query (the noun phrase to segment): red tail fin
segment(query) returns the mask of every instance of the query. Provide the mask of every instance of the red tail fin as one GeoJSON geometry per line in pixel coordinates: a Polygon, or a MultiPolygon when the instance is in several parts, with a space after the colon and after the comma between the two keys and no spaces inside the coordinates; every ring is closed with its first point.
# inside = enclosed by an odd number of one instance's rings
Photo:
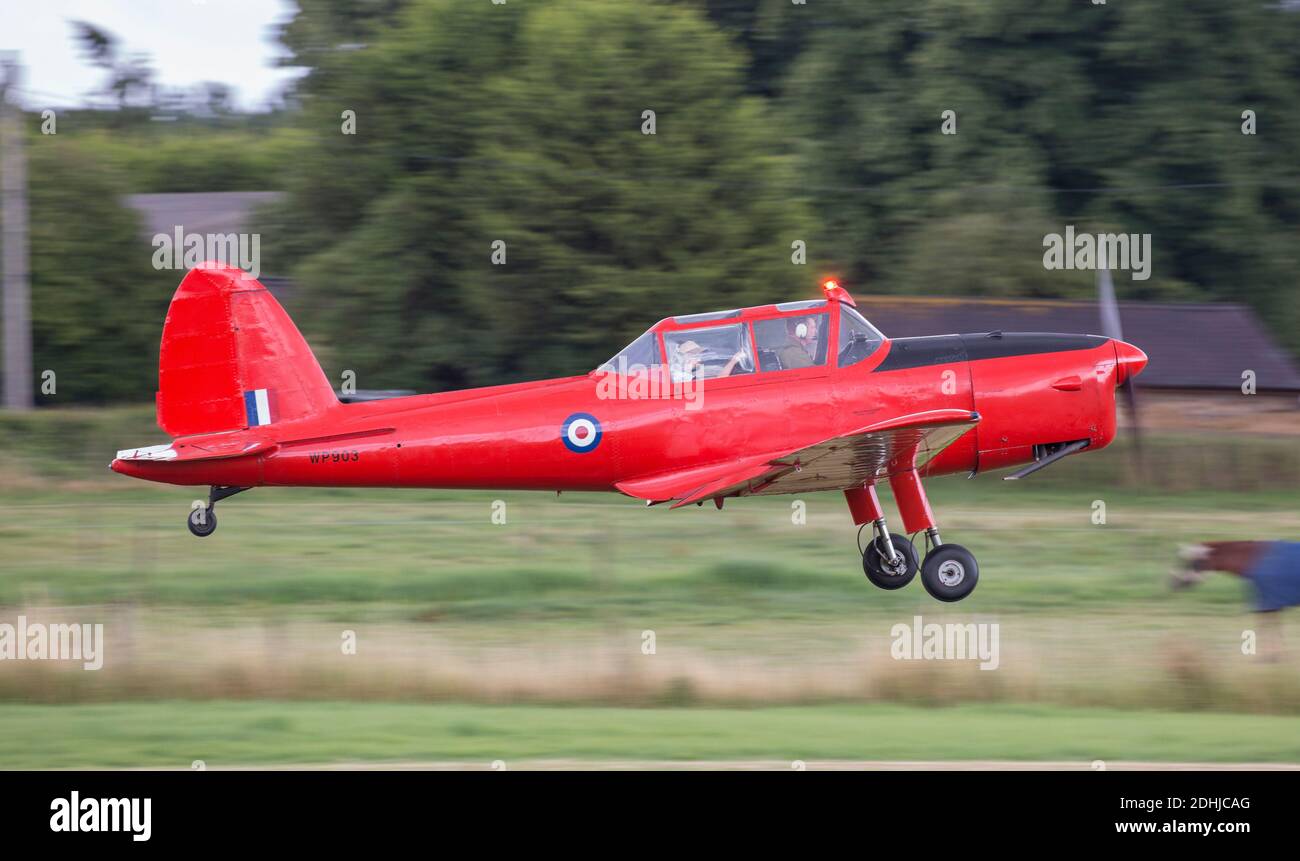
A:
{"type": "Polygon", "coordinates": [[[304,418],[337,406],[338,400],[305,340],[281,306],[262,284],[238,270],[215,263],[206,263],[186,274],[173,297],[162,333],[156,415],[160,427],[172,437],[245,428],[304,418]]]}

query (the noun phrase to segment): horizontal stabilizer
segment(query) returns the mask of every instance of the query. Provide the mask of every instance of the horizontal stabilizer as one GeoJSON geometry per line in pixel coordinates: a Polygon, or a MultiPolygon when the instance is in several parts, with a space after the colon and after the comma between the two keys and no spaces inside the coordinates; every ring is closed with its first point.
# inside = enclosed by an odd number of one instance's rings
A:
{"type": "Polygon", "coordinates": [[[234,458],[266,453],[277,446],[273,441],[262,439],[252,439],[241,433],[237,438],[215,439],[200,439],[117,451],[117,459],[125,461],[153,461],[186,462],[234,458]]]}

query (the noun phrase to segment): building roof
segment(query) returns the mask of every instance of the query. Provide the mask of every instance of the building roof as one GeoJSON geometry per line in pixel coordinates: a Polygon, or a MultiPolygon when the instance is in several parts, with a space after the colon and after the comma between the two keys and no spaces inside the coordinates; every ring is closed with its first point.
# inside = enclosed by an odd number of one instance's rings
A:
{"type": "MultiPolygon", "coordinates": [[[[178,227],[188,234],[242,234],[254,232],[255,225],[254,215],[257,207],[283,199],[284,193],[276,191],[240,191],[231,192],[157,193],[126,195],[126,203],[141,215],[143,232],[150,240],[159,234],[173,235],[178,227]]],[[[283,300],[293,289],[287,278],[262,271],[258,280],[279,299],[283,300]]]]}
{"type": "MultiPolygon", "coordinates": [[[[1124,339],[1143,349],[1151,360],[1138,382],[1149,387],[1240,390],[1243,370],[1254,370],[1259,391],[1300,391],[1300,373],[1293,358],[1275,342],[1249,307],[1228,303],[1200,304],[1120,302],[1124,339]]],[[[959,297],[914,297],[891,295],[858,296],[858,309],[889,337],[994,331],[1041,331],[1100,334],[1102,327],[1096,302],[1031,299],[990,299],[959,297]]]]}
{"type": "Polygon", "coordinates": [[[179,225],[187,233],[222,234],[251,232],[253,225],[252,215],[256,207],[281,199],[283,193],[272,191],[241,191],[237,192],[160,193],[127,195],[126,203],[140,213],[150,237],[162,233],[171,235],[179,225]]]}

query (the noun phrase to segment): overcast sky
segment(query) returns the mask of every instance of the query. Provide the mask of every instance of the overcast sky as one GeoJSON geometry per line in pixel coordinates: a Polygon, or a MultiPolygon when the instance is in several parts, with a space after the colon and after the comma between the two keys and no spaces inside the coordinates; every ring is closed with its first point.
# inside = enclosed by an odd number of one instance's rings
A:
{"type": "Polygon", "coordinates": [[[74,40],[71,21],[85,20],[116,35],[126,53],[147,55],[161,86],[186,87],[209,80],[234,86],[239,107],[256,108],[297,74],[273,65],[282,50],[274,40],[274,24],[291,18],[297,6],[290,0],[0,0],[0,50],[20,50],[24,71],[23,104],[30,109],[84,104],[105,81],[104,72],[89,65],[74,40]]]}

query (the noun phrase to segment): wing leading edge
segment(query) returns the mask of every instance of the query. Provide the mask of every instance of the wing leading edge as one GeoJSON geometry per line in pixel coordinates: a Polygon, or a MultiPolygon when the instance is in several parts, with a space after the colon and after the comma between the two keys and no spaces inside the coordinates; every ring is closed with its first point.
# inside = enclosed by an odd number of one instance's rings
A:
{"type": "Polygon", "coordinates": [[[785,494],[846,489],[920,467],[973,428],[981,420],[977,412],[960,409],[940,409],[893,418],[781,455],[744,458],[704,467],[668,473],[618,483],[616,487],[625,494],[653,502],[673,501],[673,508],[715,497],[785,494]]]}

